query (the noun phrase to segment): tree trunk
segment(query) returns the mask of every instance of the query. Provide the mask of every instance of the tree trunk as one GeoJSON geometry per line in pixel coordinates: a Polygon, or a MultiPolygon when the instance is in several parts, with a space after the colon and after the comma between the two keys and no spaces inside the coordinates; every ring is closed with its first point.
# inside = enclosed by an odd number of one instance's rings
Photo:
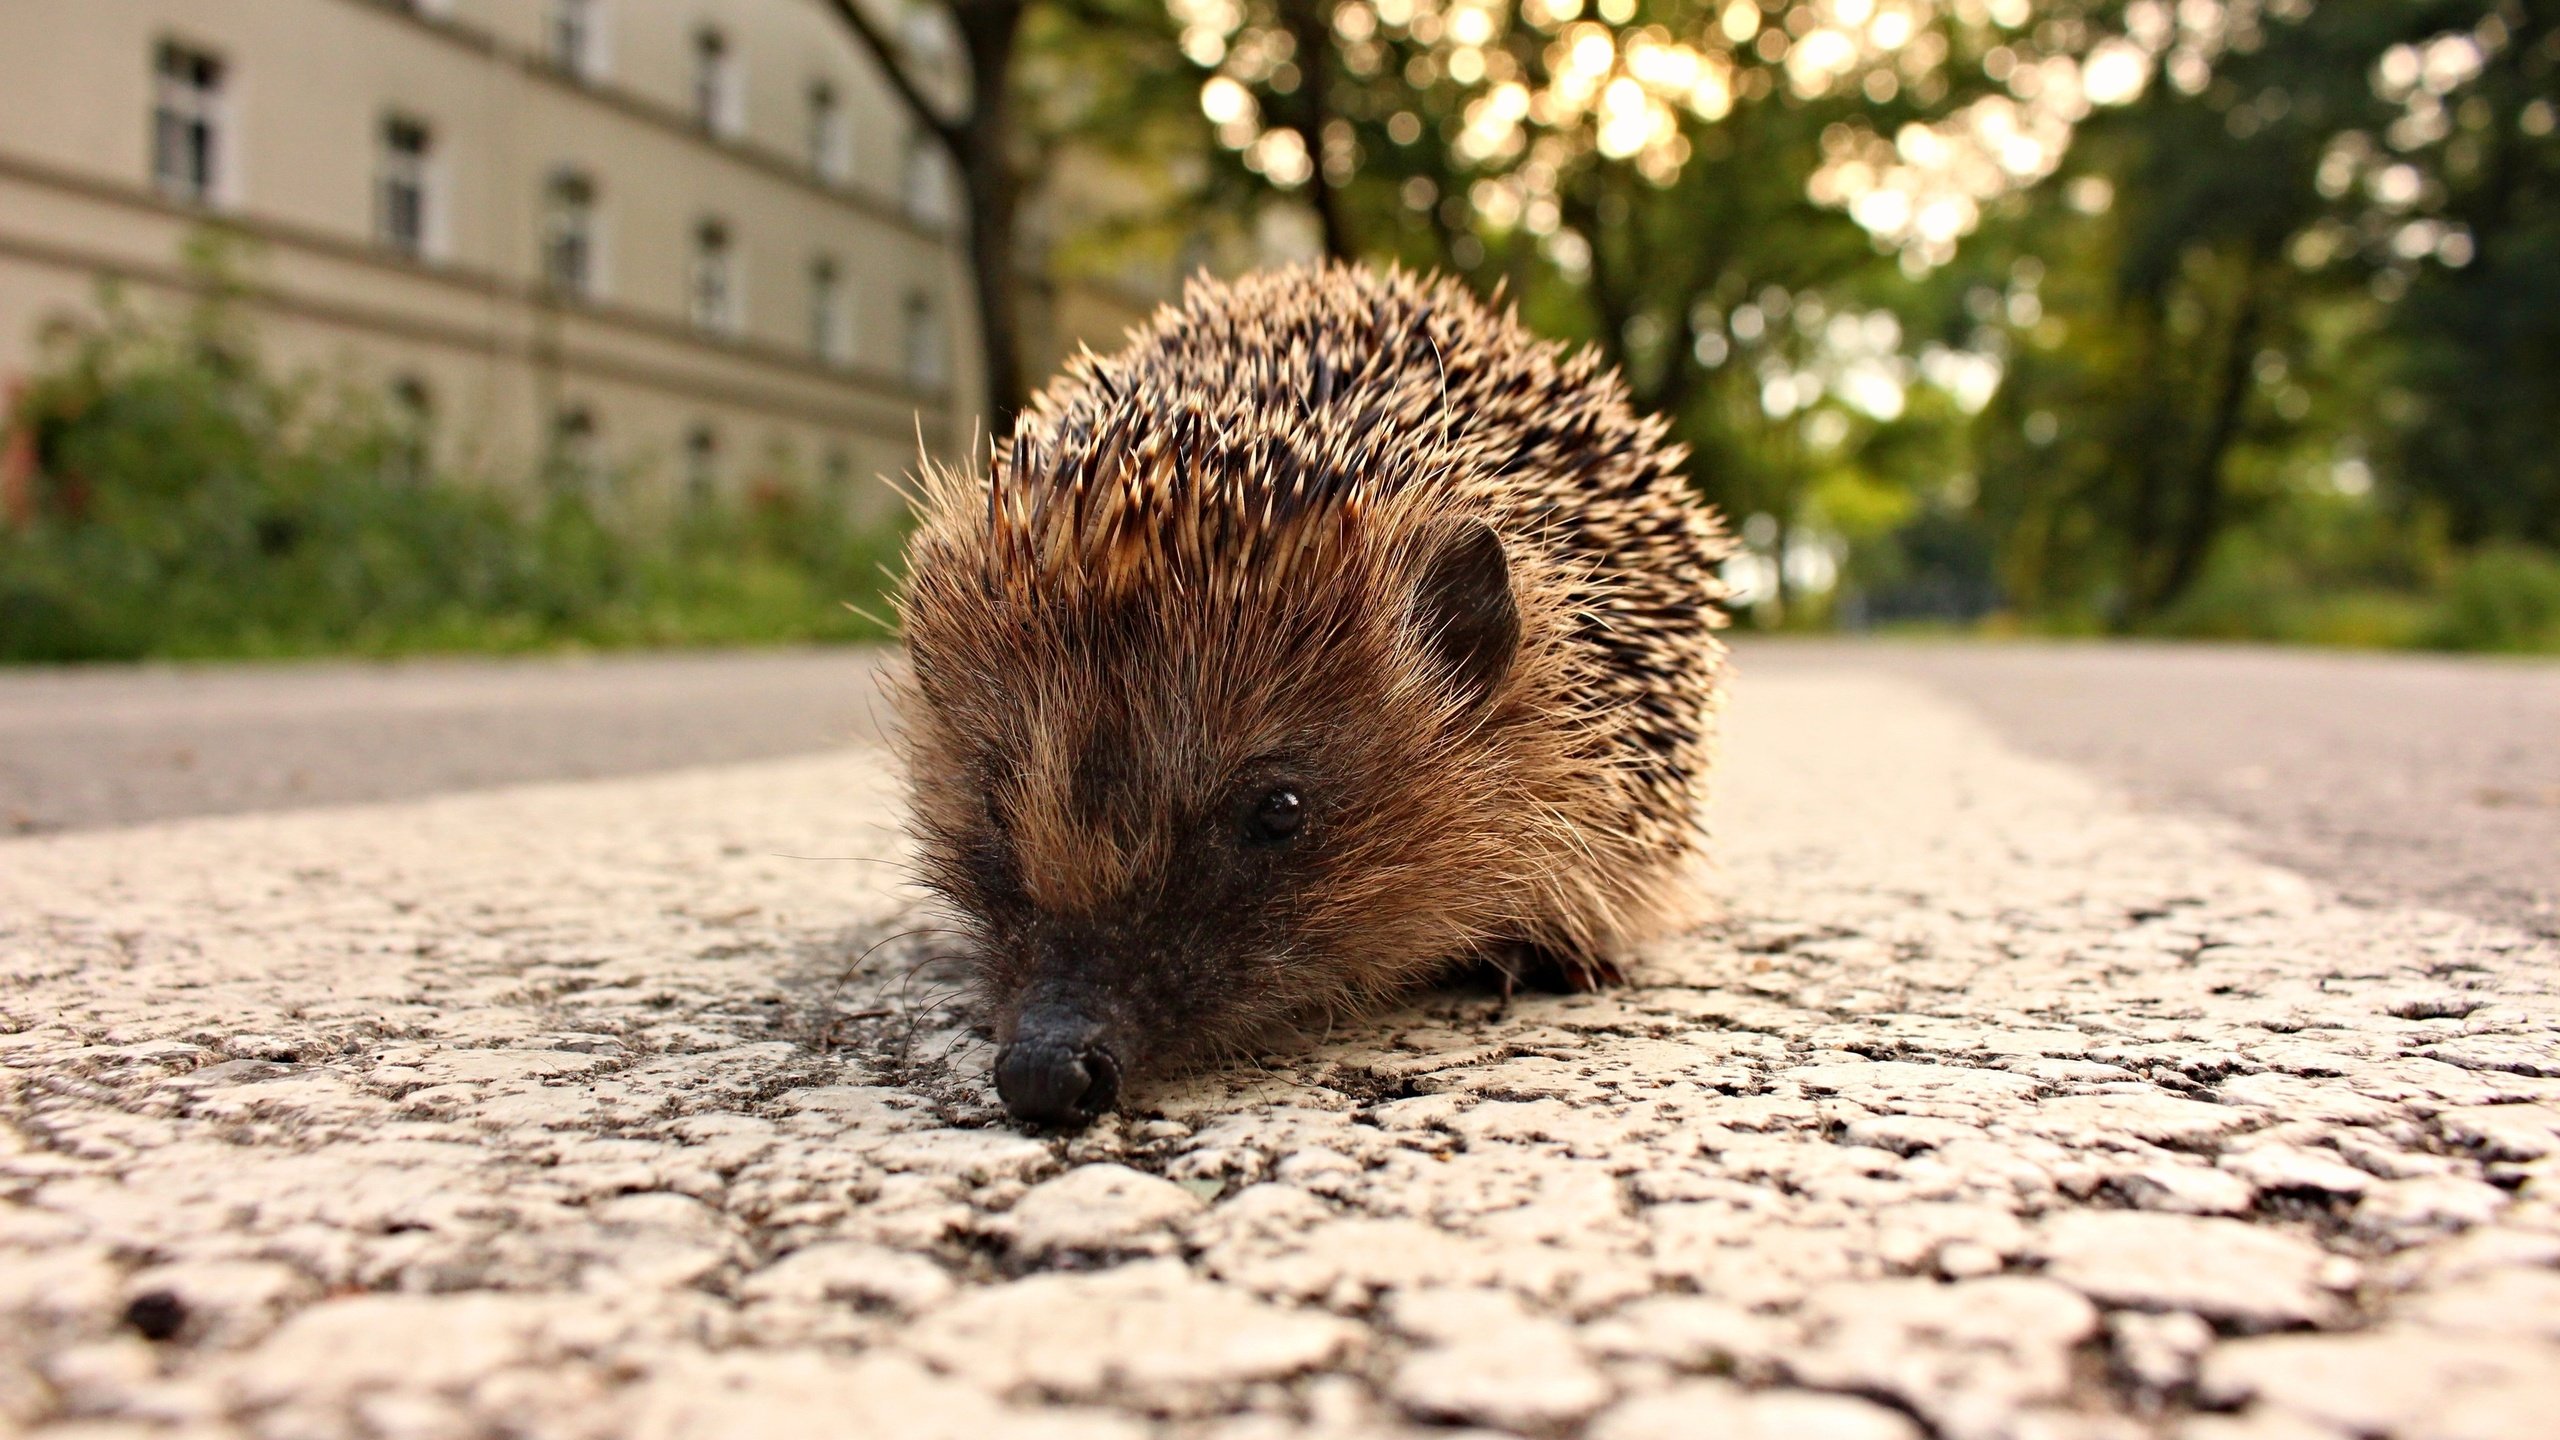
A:
{"type": "Polygon", "coordinates": [[[967,212],[967,245],[989,437],[1005,438],[1027,398],[1022,356],[1015,226],[1020,184],[1014,170],[1009,68],[1028,0],[949,0],[948,11],[964,52],[971,95],[964,113],[950,117],[909,69],[900,47],[875,25],[858,0],[830,0],[832,11],[875,61],[890,87],[922,131],[940,145],[960,179],[967,212]]]}
{"type": "MultiPolygon", "coordinates": [[[[2164,568],[2159,558],[2169,478],[2158,438],[2174,417],[2160,399],[2163,382],[2160,358],[2165,306],[2157,293],[2145,291],[2136,305],[2119,310],[2123,328],[2138,338],[2140,360],[2133,370],[2143,377],[2144,393],[2133,405],[2133,421],[2115,439],[2107,469],[2124,476],[2132,491],[2127,517],[2122,592],[2111,603],[2105,620],[2110,633],[2129,634],[2143,616],[2153,577],[2164,568]]],[[[2112,475],[2100,483],[2113,489],[2112,475]]]]}
{"type": "MultiPolygon", "coordinates": [[[[1594,342],[1608,367],[1616,371],[1628,385],[1632,401],[1640,411],[1651,411],[1650,395],[1633,369],[1626,343],[1626,332],[1634,302],[1620,276],[1601,217],[1605,196],[1578,190],[1567,193],[1562,202],[1567,221],[1585,240],[1589,249],[1589,262],[1583,292],[1594,322],[1594,342]]],[[[1588,182],[1594,190],[1610,182],[1605,171],[1588,182]]]]}
{"type": "Polygon", "coordinates": [[[1330,0],[1280,0],[1279,13],[1294,43],[1294,58],[1301,77],[1290,126],[1300,137],[1312,161],[1307,195],[1320,223],[1326,255],[1335,260],[1352,260],[1357,253],[1337,189],[1326,174],[1324,130],[1333,117],[1329,97],[1330,62],[1332,55],[1330,0]]]}
{"type": "Polygon", "coordinates": [[[2143,617],[2155,616],[2174,605],[2193,584],[2222,529],[2227,489],[2224,467],[2246,411],[2257,342],[2267,312],[2260,293],[2267,282],[2261,258],[2253,251],[2242,264],[2228,339],[2214,383],[2206,420],[2186,471],[2184,506],[2170,541],[2166,567],[2142,606],[2143,617]]]}
{"type": "MultiPolygon", "coordinates": [[[[2466,276],[2479,277],[2495,274],[2493,258],[2506,244],[2528,161],[2528,143],[2520,139],[2516,114],[2500,111],[2487,131],[2481,178],[2457,213],[2468,229],[2475,248],[2466,276]]],[[[2512,18],[2516,23],[2508,41],[2493,58],[2481,90],[2511,100],[2519,107],[2538,92],[2530,58],[2551,48],[2554,31],[2553,6],[2528,6],[2512,18]]]]}
{"type": "Polygon", "coordinates": [[[990,440],[1004,440],[1028,399],[1022,352],[1016,227],[1019,181],[1013,169],[1009,68],[1024,12],[1023,0],[971,0],[951,7],[967,56],[971,94],[970,110],[959,126],[954,158],[963,175],[967,209],[967,241],[978,323],[980,359],[990,440]]]}
{"type": "Polygon", "coordinates": [[[2224,366],[2218,381],[2211,421],[2188,479],[2186,507],[2175,535],[2168,568],[2152,606],[2154,614],[2177,602],[2194,582],[2222,527],[2227,489],[2223,468],[2245,412],[2256,341],[2264,314],[2257,295],[2258,279],[2254,266],[2246,277],[2224,366]]]}

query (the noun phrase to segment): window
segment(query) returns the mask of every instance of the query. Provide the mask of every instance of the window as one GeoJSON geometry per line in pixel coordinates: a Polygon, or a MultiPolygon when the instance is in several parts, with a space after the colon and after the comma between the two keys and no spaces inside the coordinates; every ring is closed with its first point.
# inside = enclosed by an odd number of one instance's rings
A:
{"type": "Polygon", "coordinates": [[[707,424],[698,424],[689,431],[684,442],[684,483],[687,501],[698,505],[708,503],[716,494],[718,485],[719,443],[716,431],[707,424]]]}
{"type": "Polygon", "coordinates": [[[951,195],[947,169],[937,140],[921,128],[909,129],[904,157],[903,198],[908,217],[919,224],[938,227],[947,225],[951,218],[951,195]]]}
{"type": "Polygon", "coordinates": [[[843,445],[833,445],[825,450],[821,466],[821,497],[827,505],[840,511],[845,508],[852,488],[853,466],[851,455],[843,445]]]}
{"type": "Polygon", "coordinates": [[[592,410],[584,405],[572,404],[561,408],[553,417],[548,458],[548,473],[555,483],[567,488],[582,486],[591,480],[595,472],[599,425],[592,410]]]}
{"type": "Polygon", "coordinates": [[[838,265],[832,257],[822,255],[813,260],[810,269],[810,347],[813,354],[825,363],[841,365],[848,360],[844,288],[838,265]]]}
{"type": "Polygon", "coordinates": [[[553,438],[555,449],[563,455],[582,458],[597,437],[598,425],[592,410],[583,405],[570,405],[562,408],[554,417],[553,438]]]}
{"type": "Polygon", "coordinates": [[[910,386],[920,390],[937,389],[943,385],[947,365],[943,327],[934,296],[920,289],[909,292],[904,303],[905,373],[910,386]]]}
{"type": "Polygon", "coordinates": [[[380,135],[380,155],[377,178],[377,234],[383,244],[404,255],[423,258],[430,248],[431,202],[431,134],[425,123],[396,115],[384,119],[380,135]]]}
{"type": "Polygon", "coordinates": [[[160,43],[155,56],[153,129],[153,179],[162,194],[191,203],[209,204],[217,199],[225,177],[221,174],[223,64],[210,54],[170,41],[160,43]]]}
{"type": "Polygon", "coordinates": [[[548,30],[551,62],[562,71],[588,81],[602,78],[605,70],[600,0],[552,0],[548,30]]]}
{"type": "Polygon", "coordinates": [[[545,284],[558,295],[591,299],[601,292],[594,182],[584,173],[570,168],[555,172],[545,186],[542,244],[542,268],[545,284]]]}
{"type": "Polygon", "coordinates": [[[809,92],[809,165],[820,178],[830,183],[844,183],[850,179],[852,170],[851,140],[847,114],[832,84],[822,79],[812,82],[809,92]]]}
{"type": "Polygon", "coordinates": [[[434,422],[433,391],[423,379],[411,374],[397,377],[390,386],[390,432],[384,458],[384,477],[389,483],[415,486],[427,478],[431,457],[431,439],[434,422]]]}
{"type": "Polygon", "coordinates": [[[695,33],[694,105],[697,123],[708,132],[725,137],[736,134],[743,126],[742,89],[738,82],[737,63],[724,34],[716,28],[706,27],[695,33]]]}
{"type": "Polygon", "coordinates": [[[695,326],[712,332],[735,333],[741,322],[734,249],[727,223],[717,219],[705,219],[697,225],[689,294],[689,315],[695,326]]]}

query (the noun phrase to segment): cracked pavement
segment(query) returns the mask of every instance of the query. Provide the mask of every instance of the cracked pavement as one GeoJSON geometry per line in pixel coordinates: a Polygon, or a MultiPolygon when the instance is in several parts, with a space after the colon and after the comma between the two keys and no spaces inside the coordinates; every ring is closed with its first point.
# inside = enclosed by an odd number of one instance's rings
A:
{"type": "Polygon", "coordinates": [[[0,1424],[44,1436],[720,1437],[819,1434],[1280,1437],[1445,1433],[1852,1440],[2166,1436],[2184,1440],[2548,1437],[2560,1405],[2560,945],[2449,913],[2350,902],[2252,858],[2215,825],[2145,814],[2079,773],[2021,755],[1912,681],[1798,665],[1740,681],[1717,810],[1723,919],[1637,956],[1628,988],[1568,998],[1449,990],[1258,1064],[1140,1093],[1134,1110],[1069,1139],[1006,1128],[899,868],[894,778],[870,749],[705,770],[0,842],[0,1424]]]}

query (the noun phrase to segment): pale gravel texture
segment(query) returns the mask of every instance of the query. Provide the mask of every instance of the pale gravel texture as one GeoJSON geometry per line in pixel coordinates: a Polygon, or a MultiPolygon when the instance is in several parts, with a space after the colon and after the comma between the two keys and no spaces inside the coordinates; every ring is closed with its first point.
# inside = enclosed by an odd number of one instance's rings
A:
{"type": "Polygon", "coordinates": [[[1012,1133],[989,1101],[982,1050],[953,1017],[895,863],[894,788],[873,753],[0,844],[0,1424],[64,1436],[1204,1436],[1366,1435],[1447,1423],[1544,1435],[1903,1439],[2549,1437],[2560,1408],[2560,1010],[2552,942],[2440,914],[2343,906],[2198,827],[2140,815],[2072,774],[2009,753],[1972,722],[1906,683],[1801,671],[1745,681],[1719,811],[1728,920],[1642,956],[1633,988],[1586,998],[1446,994],[1263,1065],[1141,1095],[1142,1111],[1072,1140],[1012,1133]]]}

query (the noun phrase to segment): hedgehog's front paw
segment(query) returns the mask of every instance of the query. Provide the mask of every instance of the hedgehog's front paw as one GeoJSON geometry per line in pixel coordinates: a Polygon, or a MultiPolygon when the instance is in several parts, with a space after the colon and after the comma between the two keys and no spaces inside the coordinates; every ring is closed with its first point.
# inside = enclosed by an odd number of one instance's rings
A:
{"type": "Polygon", "coordinates": [[[1481,971],[1498,986],[1505,999],[1522,989],[1551,994],[1586,993],[1625,982],[1624,972],[1613,958],[1595,955],[1574,955],[1551,947],[1519,941],[1485,954],[1480,963],[1481,971]]]}

